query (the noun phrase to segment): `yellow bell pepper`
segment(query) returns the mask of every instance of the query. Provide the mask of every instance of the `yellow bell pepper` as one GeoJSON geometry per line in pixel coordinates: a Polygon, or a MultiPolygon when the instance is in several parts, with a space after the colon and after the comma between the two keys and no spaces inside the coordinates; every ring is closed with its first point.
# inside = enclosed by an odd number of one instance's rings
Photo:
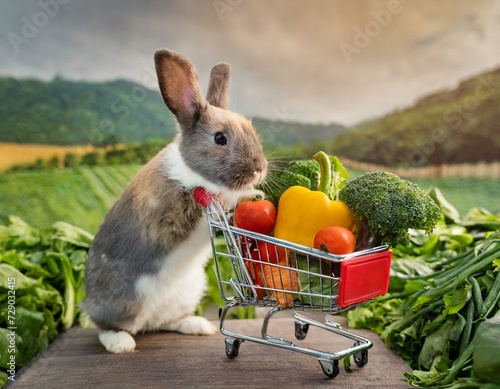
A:
{"type": "Polygon", "coordinates": [[[312,157],[320,163],[321,180],[317,191],[312,191],[307,188],[300,186],[293,186],[287,189],[282,195],[279,201],[277,217],[274,232],[275,237],[303,245],[309,247],[314,247],[314,238],[318,231],[324,227],[331,226],[342,226],[351,230],[355,221],[354,216],[345,203],[339,200],[331,200],[328,195],[331,183],[331,169],[329,156],[322,152],[318,152],[312,157]]]}

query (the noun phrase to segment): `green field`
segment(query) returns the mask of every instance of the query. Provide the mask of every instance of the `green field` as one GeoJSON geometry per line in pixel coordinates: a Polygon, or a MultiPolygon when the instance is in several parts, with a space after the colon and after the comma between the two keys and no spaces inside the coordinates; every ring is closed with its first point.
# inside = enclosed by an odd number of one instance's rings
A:
{"type": "MultiPolygon", "coordinates": [[[[80,167],[72,169],[57,169],[50,171],[39,171],[5,174],[0,176],[0,223],[5,223],[10,215],[17,215],[29,223],[37,227],[46,227],[59,220],[65,221],[79,226],[95,234],[104,215],[121,193],[124,187],[141,167],[137,165],[109,165],[94,167],[80,167]]],[[[464,178],[450,178],[446,179],[435,179],[415,180],[424,190],[435,186],[439,187],[449,201],[464,215],[471,207],[483,207],[494,213],[500,213],[500,180],[464,178]]],[[[351,178],[360,173],[352,172],[351,178]]]]}
{"type": "Polygon", "coordinates": [[[93,233],[97,231],[104,215],[121,193],[129,180],[136,174],[141,166],[135,165],[116,165],[118,166],[80,167],[72,169],[57,169],[50,171],[28,172],[7,174],[0,176],[0,221],[5,222],[9,215],[17,215],[29,223],[37,227],[46,227],[59,219],[79,226],[93,233]]]}
{"type": "Polygon", "coordinates": [[[418,179],[412,180],[425,189],[435,186],[439,188],[444,194],[447,199],[463,214],[473,207],[483,207],[495,214],[500,214],[500,180],[480,178],[438,178],[434,179],[418,179]]]}

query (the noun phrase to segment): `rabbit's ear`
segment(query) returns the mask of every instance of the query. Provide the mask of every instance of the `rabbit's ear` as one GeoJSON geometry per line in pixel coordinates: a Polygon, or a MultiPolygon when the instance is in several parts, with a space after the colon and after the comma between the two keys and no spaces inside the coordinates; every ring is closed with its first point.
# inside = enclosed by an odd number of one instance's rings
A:
{"type": "Polygon", "coordinates": [[[207,100],[210,104],[223,109],[228,109],[229,92],[230,70],[230,65],[226,63],[219,63],[213,67],[211,72],[208,90],[207,95],[207,100]]]}
{"type": "Polygon", "coordinates": [[[194,65],[186,58],[176,53],[165,50],[160,50],[155,53],[155,62],[161,94],[167,106],[176,117],[180,125],[184,128],[191,128],[199,116],[201,110],[205,108],[206,102],[202,94],[197,74],[194,65]]]}

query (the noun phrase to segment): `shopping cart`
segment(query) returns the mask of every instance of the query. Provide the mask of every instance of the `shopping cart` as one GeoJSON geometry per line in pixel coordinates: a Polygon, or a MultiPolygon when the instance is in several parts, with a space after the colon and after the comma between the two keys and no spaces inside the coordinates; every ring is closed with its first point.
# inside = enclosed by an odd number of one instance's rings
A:
{"type": "Polygon", "coordinates": [[[388,287],[392,252],[385,245],[342,256],[338,256],[272,237],[237,228],[231,225],[229,216],[215,197],[207,195],[199,202],[206,207],[216,273],[221,295],[226,304],[220,311],[220,331],[225,337],[225,349],[227,357],[231,359],[237,357],[241,341],[248,341],[283,348],[317,357],[325,376],[333,378],[339,373],[339,360],[352,356],[356,365],[362,368],[368,361],[368,351],[373,345],[370,340],[345,330],[337,323],[328,318],[326,314],[334,314],[351,308],[379,295],[386,294],[388,287]],[[327,352],[299,346],[288,340],[268,334],[269,321],[274,314],[292,308],[295,321],[295,337],[299,340],[305,339],[310,325],[349,338],[355,342],[352,346],[336,352],[327,352]],[[233,308],[246,306],[267,307],[271,308],[264,317],[260,336],[236,333],[226,328],[225,323],[229,311],[233,308]],[[324,321],[319,321],[300,312],[322,312],[324,321]]]}

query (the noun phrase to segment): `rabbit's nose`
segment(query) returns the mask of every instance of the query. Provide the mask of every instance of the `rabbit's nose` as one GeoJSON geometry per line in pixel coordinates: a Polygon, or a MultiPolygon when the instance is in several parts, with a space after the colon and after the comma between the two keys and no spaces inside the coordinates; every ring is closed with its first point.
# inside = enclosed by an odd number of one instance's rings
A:
{"type": "Polygon", "coordinates": [[[256,168],[255,167],[254,173],[255,181],[259,183],[263,182],[266,176],[267,172],[267,162],[264,158],[264,160],[259,161],[255,164],[256,168]]]}
{"type": "Polygon", "coordinates": [[[255,158],[254,161],[255,171],[260,173],[264,173],[264,175],[267,171],[267,167],[268,163],[266,159],[264,158],[255,158]]]}
{"type": "Polygon", "coordinates": [[[263,182],[265,178],[265,172],[259,171],[254,171],[254,181],[253,179],[254,185],[255,185],[259,184],[263,182]]]}

